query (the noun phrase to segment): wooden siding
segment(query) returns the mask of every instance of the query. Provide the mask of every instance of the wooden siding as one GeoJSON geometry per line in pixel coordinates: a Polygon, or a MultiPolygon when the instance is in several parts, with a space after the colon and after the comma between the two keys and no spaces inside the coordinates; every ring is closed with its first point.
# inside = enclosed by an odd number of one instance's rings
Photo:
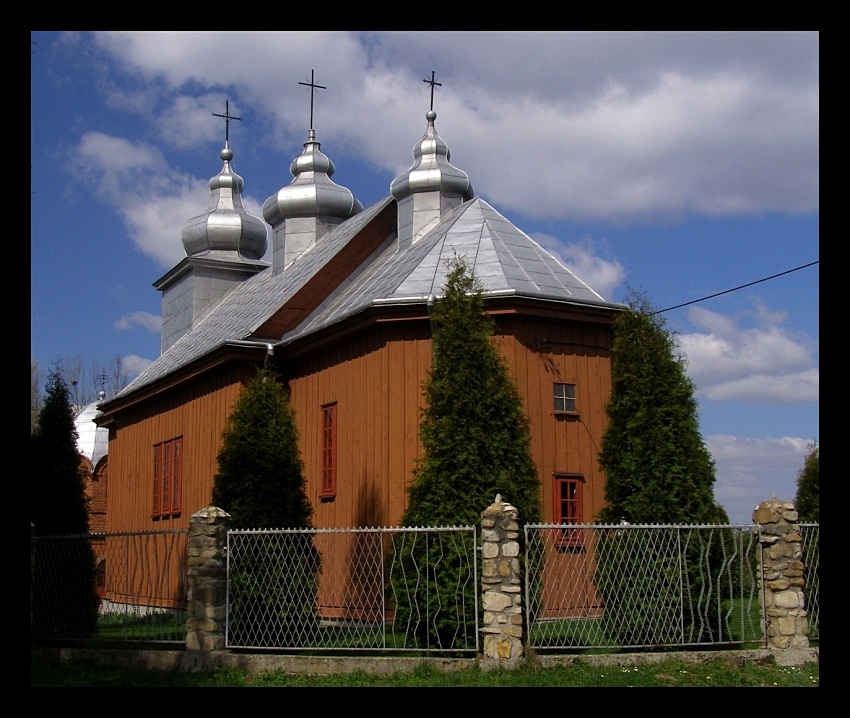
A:
{"type": "MultiPolygon", "coordinates": [[[[309,497],[314,507],[315,527],[398,526],[407,504],[406,488],[421,450],[418,437],[419,421],[424,402],[423,388],[431,362],[430,328],[426,319],[380,322],[332,347],[287,362],[284,354],[280,371],[288,383],[298,426],[309,497]],[[321,406],[337,403],[337,492],[334,498],[321,501],[321,406]]],[[[226,420],[252,367],[245,363],[235,363],[120,412],[110,447],[110,485],[107,516],[107,531],[130,531],[185,528],[190,515],[210,503],[218,449],[226,420]],[[183,435],[183,510],[179,517],[152,519],[153,444],[183,435]]],[[[583,475],[582,518],[589,523],[604,504],[603,481],[597,458],[606,419],[604,410],[610,391],[610,328],[601,325],[506,313],[498,315],[497,345],[511,366],[530,423],[533,458],[540,474],[544,521],[553,521],[552,477],[555,472],[583,475]],[[576,389],[576,415],[555,414],[553,402],[553,383],[572,383],[576,389]]]]}
{"type": "MultiPolygon", "coordinates": [[[[419,419],[424,403],[423,388],[431,361],[430,332],[426,322],[384,323],[335,349],[287,368],[301,439],[310,500],[315,507],[314,519],[316,527],[381,526],[399,525],[406,506],[406,489],[421,449],[418,436],[419,419]],[[319,500],[321,473],[321,406],[331,402],[338,402],[337,495],[331,500],[319,500]]],[[[610,392],[610,330],[604,327],[500,315],[497,344],[511,367],[530,423],[533,458],[540,474],[545,521],[553,521],[552,481],[554,472],[582,474],[584,481],[582,519],[589,521],[604,506],[603,479],[596,457],[605,423],[604,407],[610,392]],[[553,403],[553,383],[575,383],[577,415],[556,415],[553,403]],[[555,337],[559,340],[541,346],[538,341],[555,337]]]]}
{"type": "Polygon", "coordinates": [[[317,527],[398,526],[406,505],[406,490],[418,451],[418,419],[423,402],[422,383],[430,364],[430,337],[426,322],[404,322],[396,325],[382,324],[348,341],[344,346],[286,368],[299,429],[309,497],[314,506],[314,523],[317,527]],[[337,404],[337,493],[334,499],[320,501],[321,471],[321,406],[333,402],[337,404]]]}
{"type": "Polygon", "coordinates": [[[209,505],[218,450],[227,418],[250,371],[248,365],[232,365],[200,380],[185,385],[144,404],[121,413],[109,445],[110,481],[107,509],[107,530],[111,532],[168,530],[188,527],[191,514],[209,505]],[[152,518],[154,444],[183,436],[182,479],[182,510],[179,516],[152,518]]]}

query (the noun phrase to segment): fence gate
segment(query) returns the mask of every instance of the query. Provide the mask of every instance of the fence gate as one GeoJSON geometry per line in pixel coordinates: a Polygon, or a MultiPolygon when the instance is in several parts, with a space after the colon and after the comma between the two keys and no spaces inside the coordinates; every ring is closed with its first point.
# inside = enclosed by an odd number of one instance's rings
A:
{"type": "Polygon", "coordinates": [[[478,589],[477,534],[475,527],[421,528],[378,528],[262,530],[232,530],[228,532],[228,583],[226,643],[228,648],[253,649],[365,650],[478,652],[478,589]]]}
{"type": "Polygon", "coordinates": [[[759,580],[760,527],[756,525],[539,525],[525,526],[528,559],[526,563],[526,620],[530,646],[540,648],[598,648],[688,646],[727,644],[765,644],[759,580]]]}

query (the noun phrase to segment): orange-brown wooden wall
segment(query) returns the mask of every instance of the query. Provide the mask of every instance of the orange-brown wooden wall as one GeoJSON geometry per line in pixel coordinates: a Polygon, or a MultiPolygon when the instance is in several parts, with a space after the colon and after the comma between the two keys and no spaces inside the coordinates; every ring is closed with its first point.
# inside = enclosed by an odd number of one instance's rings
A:
{"type": "MultiPolygon", "coordinates": [[[[406,505],[406,491],[420,448],[418,438],[419,417],[424,402],[422,390],[431,361],[430,333],[424,321],[380,325],[332,354],[301,362],[287,371],[299,425],[310,499],[315,508],[314,522],[317,527],[384,526],[399,525],[406,505]],[[321,459],[320,454],[321,406],[335,401],[337,405],[337,495],[333,500],[319,501],[321,459]]],[[[596,459],[605,423],[604,407],[610,392],[610,330],[600,326],[500,316],[497,343],[513,370],[530,424],[533,456],[540,473],[545,522],[553,520],[553,472],[583,474],[585,481],[582,492],[583,519],[589,523],[604,504],[603,479],[596,459]],[[575,383],[577,416],[555,415],[553,403],[553,383],[575,383]],[[557,339],[539,350],[538,339],[557,339]]]]}
{"type": "Polygon", "coordinates": [[[146,403],[143,408],[122,411],[117,418],[118,428],[110,435],[109,452],[109,486],[107,516],[108,532],[168,530],[188,527],[191,514],[209,505],[218,450],[227,418],[242,388],[248,367],[233,366],[204,379],[178,389],[146,403]],[[153,466],[153,445],[182,436],[182,511],[179,517],[152,518],[153,466]]]}
{"type": "MultiPolygon", "coordinates": [[[[377,323],[369,330],[320,355],[285,363],[281,372],[288,381],[300,434],[301,450],[316,527],[398,526],[406,505],[406,489],[419,452],[418,427],[423,401],[423,386],[431,361],[430,331],[426,320],[377,323]],[[321,406],[337,402],[337,497],[328,501],[319,501],[321,406]]],[[[192,513],[210,504],[217,454],[226,420],[251,369],[244,365],[234,366],[117,415],[118,427],[110,441],[107,528],[110,532],[185,528],[192,513]],[[183,510],[179,518],[151,518],[153,444],[183,435],[183,510]]],[[[553,519],[552,472],[583,474],[583,518],[588,523],[604,504],[603,479],[596,460],[605,424],[604,407],[610,392],[610,329],[599,325],[530,318],[507,314],[499,316],[497,343],[513,370],[530,424],[533,456],[541,477],[545,522],[553,519]],[[575,383],[577,416],[555,416],[551,391],[555,383],[575,383]],[[541,348],[537,340],[550,340],[541,348]]]]}

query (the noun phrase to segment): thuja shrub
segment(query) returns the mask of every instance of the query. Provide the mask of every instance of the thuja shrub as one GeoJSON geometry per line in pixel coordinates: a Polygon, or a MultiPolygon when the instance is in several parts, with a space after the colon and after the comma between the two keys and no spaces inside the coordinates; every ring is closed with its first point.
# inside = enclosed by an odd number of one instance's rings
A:
{"type": "MultiPolygon", "coordinates": [[[[263,369],[247,382],[228,419],[223,435],[213,489],[213,503],[228,512],[234,529],[311,529],[312,509],[306,493],[306,480],[298,447],[298,431],[287,391],[272,369],[263,369]]],[[[229,627],[229,642],[238,645],[300,645],[316,630],[316,597],[320,558],[309,533],[244,535],[239,545],[244,549],[230,560],[229,598],[233,619],[229,627]]]]}
{"type": "Polygon", "coordinates": [[[37,425],[31,435],[31,517],[39,538],[36,542],[36,559],[32,600],[33,636],[40,638],[86,639],[96,631],[99,603],[95,588],[96,572],[94,554],[88,539],[88,513],[80,457],[76,448],[77,434],[67,386],[56,369],[49,375],[44,402],[39,412],[37,425]]]}
{"type": "MultiPolygon", "coordinates": [[[[478,526],[483,511],[499,493],[518,509],[521,523],[540,521],[540,483],[531,454],[528,423],[516,385],[493,340],[494,322],[484,310],[483,291],[466,258],[457,256],[449,261],[443,298],[436,303],[432,316],[433,336],[433,363],[425,384],[425,405],[419,427],[423,456],[415,468],[403,522],[405,526],[478,526]]],[[[458,579],[465,565],[461,554],[443,554],[420,541],[407,548],[405,554],[397,558],[392,575],[397,624],[415,627],[416,639],[423,644],[444,646],[458,640],[458,616],[446,610],[446,606],[466,605],[474,599],[475,581],[458,579]],[[404,580],[417,570],[420,581],[412,588],[404,580]],[[414,620],[425,614],[429,620],[414,620]]]]}

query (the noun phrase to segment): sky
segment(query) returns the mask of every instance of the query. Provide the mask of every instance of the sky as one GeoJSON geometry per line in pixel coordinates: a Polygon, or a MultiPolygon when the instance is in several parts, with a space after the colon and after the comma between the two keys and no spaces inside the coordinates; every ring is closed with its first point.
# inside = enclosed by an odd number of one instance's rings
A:
{"type": "Polygon", "coordinates": [[[311,123],[311,81],[323,87],[312,90],[312,124],[322,149],[335,163],[334,181],[351,189],[365,208],[388,195],[391,181],[413,164],[412,149],[425,133],[432,70],[437,133],[449,144],[452,164],[468,173],[475,192],[552,253],[608,301],[624,302],[630,290],[643,291],[674,334],[696,389],[702,434],[716,464],[715,494],[733,523],[750,523],[755,504],[773,497],[792,502],[808,446],[819,437],[819,38],[818,32],[215,32],[32,32],[31,39],[31,357],[44,367],[71,356],[108,366],[118,355],[132,378],[160,354],[161,295],[151,286],[184,256],[180,228],[207,207],[209,179],[221,169],[225,105],[237,119],[228,124],[233,168],[244,180],[243,198],[248,212],[260,218],[263,201],[293,180],[288,165],[303,149],[311,123]]]}

